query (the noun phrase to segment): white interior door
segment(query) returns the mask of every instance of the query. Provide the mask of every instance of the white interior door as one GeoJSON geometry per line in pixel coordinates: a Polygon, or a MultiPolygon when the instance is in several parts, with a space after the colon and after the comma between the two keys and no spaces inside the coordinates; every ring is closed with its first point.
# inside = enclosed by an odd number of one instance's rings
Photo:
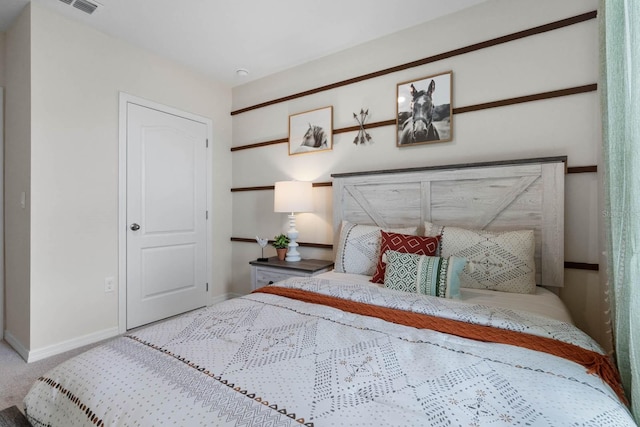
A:
{"type": "Polygon", "coordinates": [[[129,329],[206,305],[207,287],[207,167],[207,124],[198,121],[132,103],[127,103],[126,164],[126,327],[129,329]]]}

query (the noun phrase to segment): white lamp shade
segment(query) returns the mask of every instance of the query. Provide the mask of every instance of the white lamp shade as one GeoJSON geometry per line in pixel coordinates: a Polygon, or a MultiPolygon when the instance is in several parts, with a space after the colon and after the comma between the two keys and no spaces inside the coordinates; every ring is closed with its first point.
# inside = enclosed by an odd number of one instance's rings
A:
{"type": "Polygon", "coordinates": [[[312,189],[312,183],[303,181],[281,181],[275,183],[274,202],[274,212],[309,212],[313,210],[312,189]]]}

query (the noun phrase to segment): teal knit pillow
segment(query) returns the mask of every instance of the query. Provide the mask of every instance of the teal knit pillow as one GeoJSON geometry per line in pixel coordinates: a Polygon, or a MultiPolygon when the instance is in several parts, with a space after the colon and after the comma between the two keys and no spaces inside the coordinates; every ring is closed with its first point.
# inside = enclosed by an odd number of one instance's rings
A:
{"type": "Polygon", "coordinates": [[[398,252],[389,250],[385,252],[387,263],[384,282],[385,287],[401,291],[417,293],[445,298],[460,298],[460,284],[459,275],[466,265],[466,259],[457,257],[442,258],[398,252]]]}

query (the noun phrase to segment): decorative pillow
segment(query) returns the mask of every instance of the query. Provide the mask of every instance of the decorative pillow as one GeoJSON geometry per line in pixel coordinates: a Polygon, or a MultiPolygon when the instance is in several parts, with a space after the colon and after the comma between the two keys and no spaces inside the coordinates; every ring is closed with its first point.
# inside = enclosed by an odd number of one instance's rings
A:
{"type": "Polygon", "coordinates": [[[499,232],[490,232],[482,230],[470,230],[462,228],[436,225],[425,221],[425,235],[430,236],[440,235],[440,256],[445,257],[456,256],[466,258],[469,266],[461,273],[461,288],[474,288],[516,293],[535,293],[535,239],[533,230],[526,230],[499,232]]]}
{"type": "Polygon", "coordinates": [[[459,277],[466,264],[466,259],[455,257],[444,258],[405,253],[390,250],[386,252],[387,263],[384,283],[385,287],[401,291],[417,293],[445,298],[460,298],[460,282],[459,277]]]}
{"type": "Polygon", "coordinates": [[[382,259],[385,252],[391,250],[403,253],[408,253],[431,256],[435,255],[438,248],[439,236],[433,237],[416,236],[396,233],[389,233],[381,230],[381,241],[377,266],[371,282],[376,283],[384,283],[385,271],[386,264],[382,259]]]}
{"type": "MultiPolygon", "coordinates": [[[[335,272],[358,274],[370,276],[374,274],[379,256],[380,242],[380,232],[382,228],[376,226],[355,224],[343,220],[335,261],[335,272]]],[[[417,227],[408,227],[410,228],[388,229],[391,231],[403,234],[417,234],[417,227]]]]}

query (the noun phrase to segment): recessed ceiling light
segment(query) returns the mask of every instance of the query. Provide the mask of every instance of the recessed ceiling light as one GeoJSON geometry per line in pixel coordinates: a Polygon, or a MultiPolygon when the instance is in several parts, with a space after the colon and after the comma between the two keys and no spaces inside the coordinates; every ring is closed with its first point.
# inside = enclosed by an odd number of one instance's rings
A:
{"type": "Polygon", "coordinates": [[[250,72],[246,69],[242,68],[236,70],[236,74],[241,77],[244,77],[248,75],[249,73],[250,72]]]}

